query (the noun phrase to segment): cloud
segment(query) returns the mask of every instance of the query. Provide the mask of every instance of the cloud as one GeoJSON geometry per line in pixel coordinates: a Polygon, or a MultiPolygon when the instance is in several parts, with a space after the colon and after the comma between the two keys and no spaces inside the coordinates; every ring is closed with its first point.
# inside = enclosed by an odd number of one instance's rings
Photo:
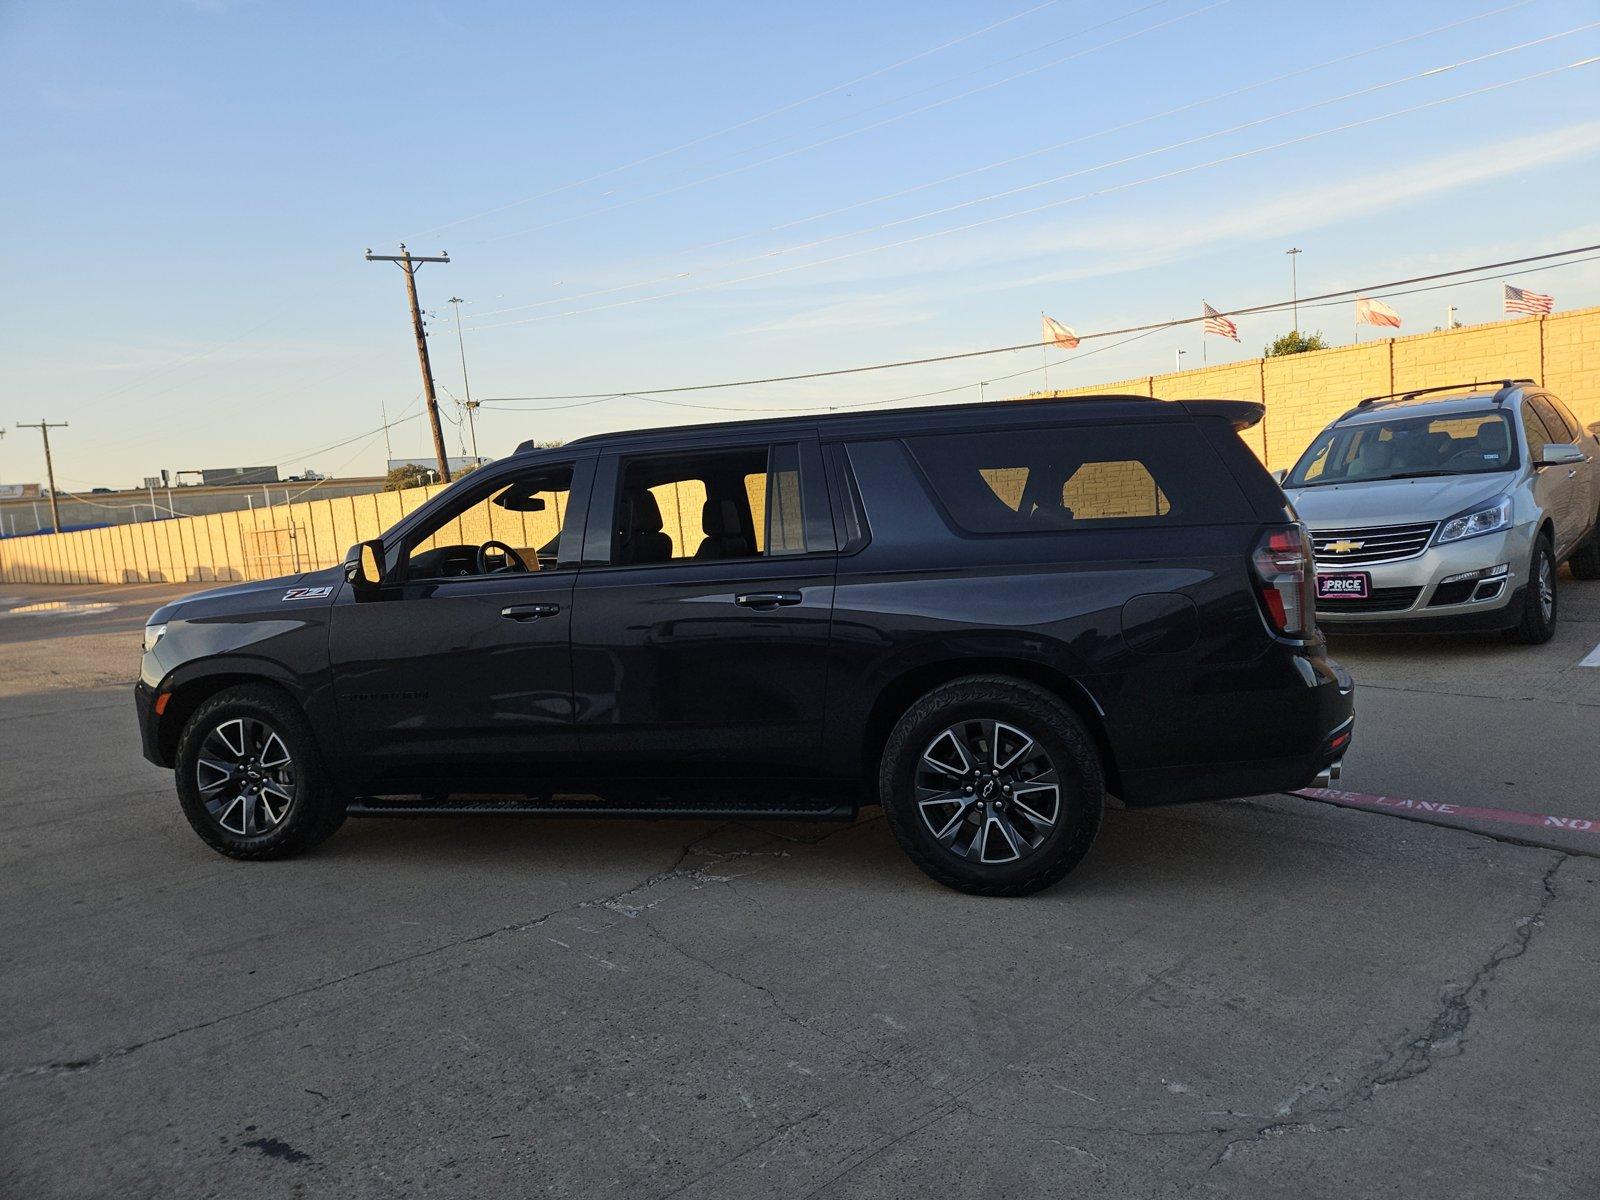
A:
{"type": "Polygon", "coordinates": [[[917,296],[913,291],[862,295],[809,309],[741,330],[741,334],[814,334],[822,331],[846,329],[857,330],[890,328],[914,324],[930,319],[936,314],[925,305],[908,303],[917,296]]]}
{"type": "MultiPolygon", "coordinates": [[[[1203,222],[1172,223],[1169,219],[1104,223],[1063,236],[1037,235],[1022,239],[1005,251],[1012,259],[1057,254],[1073,249],[1108,248],[1122,252],[1117,258],[1011,280],[997,286],[1010,288],[1118,273],[1166,263],[1238,240],[1305,231],[1377,215],[1496,179],[1591,156],[1600,151],[1600,120],[1576,123],[1555,131],[1505,139],[1500,142],[1282,193],[1275,197],[1240,207],[1217,206],[1203,222]]],[[[1002,252],[991,244],[988,255],[1002,252]]]]}

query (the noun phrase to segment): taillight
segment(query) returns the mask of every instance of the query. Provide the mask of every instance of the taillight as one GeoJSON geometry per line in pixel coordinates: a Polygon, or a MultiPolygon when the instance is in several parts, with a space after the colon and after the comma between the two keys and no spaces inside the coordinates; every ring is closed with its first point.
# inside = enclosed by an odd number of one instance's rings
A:
{"type": "Polygon", "coordinates": [[[1259,582],[1259,591],[1264,608],[1275,631],[1290,636],[1307,636],[1314,630],[1314,572],[1309,540],[1302,525],[1295,524],[1271,528],[1265,532],[1252,557],[1252,564],[1259,582]]]}

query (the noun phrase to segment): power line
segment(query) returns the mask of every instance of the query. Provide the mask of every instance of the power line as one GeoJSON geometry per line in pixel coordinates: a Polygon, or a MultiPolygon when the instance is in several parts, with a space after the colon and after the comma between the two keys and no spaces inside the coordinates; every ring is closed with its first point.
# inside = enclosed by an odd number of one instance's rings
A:
{"type": "Polygon", "coordinates": [[[678,144],[595,174],[433,227],[419,236],[431,236],[444,230],[586,185],[664,158],[812,103],[980,36],[1055,5],[1060,0],[1045,1],[933,47],[810,95],[678,144]]]}
{"type": "Polygon", "coordinates": [[[1324,137],[1508,88],[1600,62],[1600,55],[1567,64],[1319,130],[1160,173],[962,224],[815,260],[687,288],[551,314],[474,327],[478,330],[518,326],[705,292],[841,262],[1035,214],[1073,203],[1162,181],[1312,141],[1324,137]]]}
{"type": "MultiPolygon", "coordinates": [[[[513,396],[482,399],[481,404],[517,403],[535,401],[584,401],[592,404],[630,396],[675,394],[802,381],[948,362],[1039,348],[1053,342],[1033,341],[994,348],[789,375],[691,385],[640,388],[591,393],[513,396]]],[[[1600,243],[1541,254],[1327,292],[1299,299],[1301,306],[1417,284],[1600,251],[1600,243]]],[[[1147,333],[1194,324],[1206,319],[1202,316],[1193,316],[1079,335],[1080,341],[1147,333]]],[[[1258,305],[1229,309],[1217,315],[1232,317],[1286,309],[1292,301],[1280,300],[1258,305]]]]}

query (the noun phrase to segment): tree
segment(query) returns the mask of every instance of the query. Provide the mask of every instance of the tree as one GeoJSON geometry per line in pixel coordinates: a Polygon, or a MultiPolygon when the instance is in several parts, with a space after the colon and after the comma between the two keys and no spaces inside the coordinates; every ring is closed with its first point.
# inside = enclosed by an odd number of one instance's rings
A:
{"type": "Polygon", "coordinates": [[[1327,344],[1320,331],[1308,335],[1294,330],[1277,338],[1264,349],[1264,357],[1278,357],[1312,351],[1327,349],[1327,344]]]}
{"type": "Polygon", "coordinates": [[[436,470],[412,463],[390,469],[385,477],[384,491],[399,491],[433,482],[437,476],[436,470]]]}

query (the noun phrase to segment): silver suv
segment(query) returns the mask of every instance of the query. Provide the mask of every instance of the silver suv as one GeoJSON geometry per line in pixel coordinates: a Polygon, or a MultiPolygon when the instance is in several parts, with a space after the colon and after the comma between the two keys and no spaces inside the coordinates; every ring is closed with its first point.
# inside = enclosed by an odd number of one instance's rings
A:
{"type": "Polygon", "coordinates": [[[1600,423],[1585,429],[1559,399],[1526,380],[1465,384],[1365,399],[1318,435],[1281,483],[1311,535],[1316,559],[1318,624],[1355,631],[1504,630],[1512,640],[1541,644],[1553,635],[1558,610],[1556,577],[1559,564],[1568,560],[1577,579],[1600,579],[1600,423]]]}

